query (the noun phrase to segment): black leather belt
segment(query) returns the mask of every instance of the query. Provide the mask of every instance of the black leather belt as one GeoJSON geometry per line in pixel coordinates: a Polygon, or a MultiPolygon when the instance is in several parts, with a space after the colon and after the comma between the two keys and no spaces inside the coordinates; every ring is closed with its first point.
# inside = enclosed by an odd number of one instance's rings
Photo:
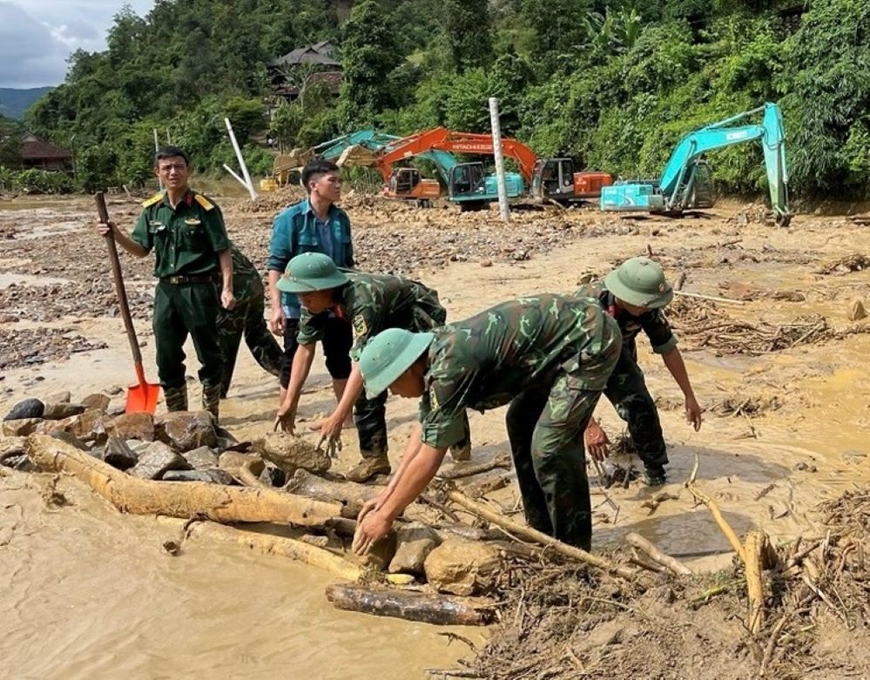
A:
{"type": "Polygon", "coordinates": [[[166,283],[174,285],[185,284],[193,284],[218,283],[222,281],[222,276],[219,274],[208,274],[210,275],[176,276],[164,277],[160,279],[160,283],[166,283]]]}

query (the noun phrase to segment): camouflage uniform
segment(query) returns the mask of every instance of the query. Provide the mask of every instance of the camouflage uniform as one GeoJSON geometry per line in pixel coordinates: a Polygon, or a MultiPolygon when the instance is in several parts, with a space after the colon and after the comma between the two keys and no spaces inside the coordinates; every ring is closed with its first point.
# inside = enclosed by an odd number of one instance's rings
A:
{"type": "Polygon", "coordinates": [[[586,473],[583,433],[620,353],[621,341],[618,325],[592,300],[581,300],[553,295],[541,295],[502,303],[466,320],[433,330],[434,339],[428,350],[429,365],[420,413],[423,443],[438,448],[447,448],[463,437],[465,408],[483,411],[510,403],[506,424],[528,525],[584,550],[590,547],[592,527],[590,498],[586,473]]]}
{"type": "Polygon", "coordinates": [[[639,456],[648,470],[659,470],[668,462],[667,451],[657,409],[646,385],[643,373],[637,362],[636,338],[642,329],[650,340],[654,353],[665,354],[677,347],[677,340],[661,309],[652,309],[636,317],[616,307],[616,298],[605,286],[603,281],[597,281],[583,286],[574,293],[574,297],[597,298],[604,310],[617,321],[623,338],[622,350],[617,364],[608,382],[604,393],[619,415],[627,424],[630,436],[639,456]]]}
{"type": "Polygon", "coordinates": [[[168,411],[187,410],[188,406],[183,346],[190,333],[201,367],[198,374],[203,390],[203,407],[218,416],[223,359],[216,331],[217,318],[221,309],[220,294],[221,277],[218,253],[230,246],[221,210],[206,197],[189,190],[173,209],[166,194],[159,193],[143,203],[143,209],[131,235],[131,239],[147,250],[155,252],[154,276],[159,279],[155,292],[153,318],[158,373],[168,411]]]}
{"type": "Polygon", "coordinates": [[[221,310],[218,319],[218,331],[224,363],[222,382],[221,397],[225,399],[231,382],[242,337],[259,365],[267,372],[277,377],[279,376],[283,359],[283,351],[267,328],[265,320],[264,286],[261,276],[249,259],[233,244],[231,250],[233,265],[233,291],[236,303],[232,310],[221,310]]]}
{"type": "MultiPolygon", "coordinates": [[[[413,332],[428,331],[444,324],[447,312],[439,303],[437,292],[416,281],[388,275],[379,275],[345,270],[349,283],[335,290],[336,306],[328,311],[315,315],[303,307],[297,340],[299,344],[313,344],[325,336],[324,326],[330,312],[349,320],[352,326],[354,339],[350,354],[352,360],[358,362],[361,351],[371,337],[388,328],[402,328],[413,332]]],[[[385,415],[386,391],[372,400],[361,394],[354,407],[354,420],[359,436],[361,455],[365,458],[380,458],[386,456],[388,449],[385,415]]],[[[467,437],[459,446],[467,447],[467,437]]]]}

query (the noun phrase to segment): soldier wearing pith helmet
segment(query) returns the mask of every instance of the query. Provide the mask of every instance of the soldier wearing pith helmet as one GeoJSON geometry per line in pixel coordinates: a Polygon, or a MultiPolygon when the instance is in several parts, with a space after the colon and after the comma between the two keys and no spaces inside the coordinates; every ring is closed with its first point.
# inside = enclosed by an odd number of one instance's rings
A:
{"type": "MultiPolygon", "coordinates": [[[[637,361],[636,337],[642,331],[647,335],[654,353],[659,354],[684,395],[686,420],[698,431],[702,421],[702,410],[698,404],[675,335],[662,311],[674,298],[673,288],[667,281],[660,265],[647,257],[636,257],[625,261],[602,280],[584,285],[574,293],[575,297],[596,298],[607,313],[617,321],[624,340],[620,357],[603,392],[627,425],[630,437],[645,467],[646,479],[652,487],[666,483],[665,466],[668,462],[667,451],[657,410],[637,361]]],[[[592,452],[605,453],[611,444],[607,435],[595,419],[591,419],[585,433],[586,448],[592,452]]]]}

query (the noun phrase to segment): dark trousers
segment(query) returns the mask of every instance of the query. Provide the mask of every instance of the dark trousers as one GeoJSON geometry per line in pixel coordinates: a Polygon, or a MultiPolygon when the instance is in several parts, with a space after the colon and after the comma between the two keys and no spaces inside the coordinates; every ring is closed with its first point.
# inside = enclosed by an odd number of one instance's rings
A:
{"type": "Polygon", "coordinates": [[[530,526],[559,540],[586,550],[590,550],[592,531],[591,503],[585,461],[583,435],[601,392],[575,389],[564,374],[551,383],[533,386],[512,400],[506,416],[507,430],[527,522],[530,526]]]}
{"type": "MultiPolygon", "coordinates": [[[[349,377],[351,370],[351,360],[349,355],[353,341],[351,324],[347,319],[329,318],[324,322],[324,336],[321,342],[324,351],[326,367],[331,377],[336,380],[343,380],[349,377]]],[[[287,319],[285,323],[284,340],[284,351],[280,377],[280,385],[285,389],[289,386],[292,364],[298,346],[297,339],[299,319],[287,319]]]]}
{"type": "Polygon", "coordinates": [[[172,284],[160,281],[156,286],[153,310],[153,328],[156,346],[156,358],[160,383],[165,390],[185,386],[185,354],[183,347],[189,333],[192,339],[201,367],[198,372],[199,379],[204,387],[215,387],[221,383],[223,361],[217,330],[217,319],[221,308],[217,288],[213,283],[172,284]]]}
{"type": "Polygon", "coordinates": [[[605,395],[613,405],[621,419],[626,422],[630,436],[639,457],[647,468],[659,468],[668,463],[667,451],[657,409],[653,399],[646,385],[643,373],[636,360],[636,346],[633,340],[624,344],[619,358],[605,389],[605,395]]]}
{"type": "Polygon", "coordinates": [[[218,331],[224,362],[221,397],[225,398],[230,387],[241,342],[243,337],[256,362],[267,372],[277,377],[281,374],[283,355],[282,349],[266,325],[264,314],[265,308],[262,290],[230,311],[222,310],[218,320],[218,331]]]}

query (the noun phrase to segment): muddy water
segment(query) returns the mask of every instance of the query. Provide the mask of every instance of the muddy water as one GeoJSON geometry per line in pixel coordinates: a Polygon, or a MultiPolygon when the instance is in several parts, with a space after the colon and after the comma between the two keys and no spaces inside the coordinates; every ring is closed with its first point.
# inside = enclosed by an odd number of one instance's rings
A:
{"type": "MultiPolygon", "coordinates": [[[[270,677],[284,675],[319,678],[423,678],[422,668],[448,666],[466,650],[437,636],[436,628],[334,611],[322,595],[329,578],[310,568],[203,541],[186,544],[182,555],[172,558],[160,546],[179,537],[179,523],[120,515],[70,479],[58,483],[71,505],[48,509],[40,492],[51,478],[13,473],[0,479],[0,611],[0,677],[270,677]]],[[[616,516],[593,479],[596,548],[617,544],[627,531],[639,531],[699,569],[720,567],[732,560],[728,545],[704,508],[695,506],[682,484],[699,459],[698,483],[718,503],[738,534],[758,525],[780,541],[816,530],[812,506],[870,478],[870,333],[835,343],[758,357],[690,353],[685,357],[701,404],[710,406],[727,398],[779,399],[779,408],[764,410],[756,417],[707,415],[702,431],[695,433],[682,421],[680,394],[660,360],[640,341],[640,360],[652,390],[662,403],[661,418],[670,449],[670,485],[653,491],[636,484],[607,491],[620,510],[616,516]],[[671,496],[653,509],[644,504],[665,491],[671,496]]],[[[423,270],[415,276],[438,289],[454,320],[479,311],[482,307],[523,293],[572,291],[581,272],[607,272],[614,260],[655,249],[667,253],[669,245],[713,249],[709,265],[690,269],[686,289],[716,295],[722,282],[735,280],[752,287],[807,291],[807,304],[755,301],[731,310],[736,317],[781,323],[807,313],[825,313],[840,327],[847,300],[870,293],[868,273],[824,278],[814,275],[814,265],[781,263],[723,268],[716,257],[715,244],[735,237],[725,220],[704,224],[659,222],[634,236],[584,240],[545,257],[514,265],[456,264],[448,272],[423,270]]],[[[0,412],[24,396],[45,397],[64,388],[79,396],[114,385],[118,401],[133,375],[119,320],[80,320],[74,327],[83,335],[108,342],[107,350],[74,355],[67,363],[10,370],[0,382],[0,412]]],[[[275,408],[275,386],[243,349],[230,397],[222,404],[223,424],[243,438],[268,431],[275,408]]],[[[495,456],[507,450],[502,410],[470,416],[477,457],[495,456]]],[[[810,225],[807,234],[825,234],[815,254],[821,262],[856,250],[870,253],[870,236],[859,230],[829,239],[824,229],[810,225]]],[[[766,243],[787,251],[803,239],[799,220],[790,232],[749,226],[741,234],[744,247],[761,253],[766,243]]],[[[333,406],[328,380],[319,359],[300,408],[300,418],[314,420],[333,406]]],[[[388,408],[392,455],[395,460],[414,419],[415,403],[392,399],[388,408]]],[[[621,423],[607,402],[595,412],[612,438],[622,431],[621,423]]],[[[355,438],[350,434],[336,467],[340,473],[356,463],[355,438]]],[[[143,327],[145,371],[154,380],[153,341],[143,327]]],[[[507,509],[517,505],[515,486],[495,498],[507,509]]],[[[198,388],[191,382],[191,402],[198,400],[198,388]]],[[[461,631],[479,640],[480,631],[461,631]]]]}

